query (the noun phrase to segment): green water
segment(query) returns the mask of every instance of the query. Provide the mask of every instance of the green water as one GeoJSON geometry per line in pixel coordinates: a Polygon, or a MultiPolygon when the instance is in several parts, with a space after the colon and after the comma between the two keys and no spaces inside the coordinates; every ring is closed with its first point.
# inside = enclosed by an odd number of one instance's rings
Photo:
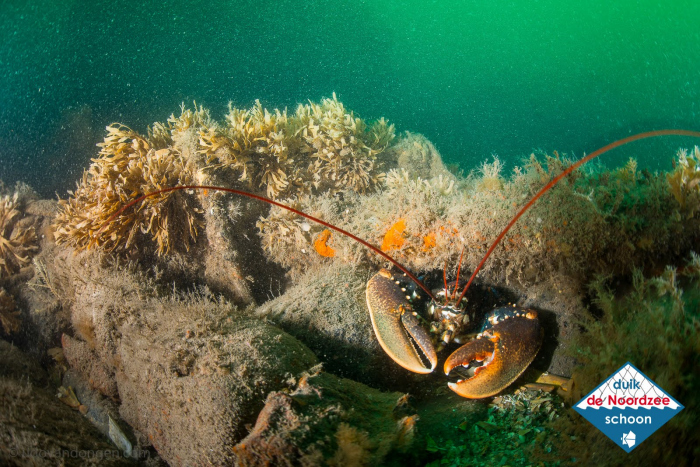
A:
{"type": "MultiPolygon", "coordinates": [[[[23,179],[47,197],[72,187],[95,152],[94,144],[102,139],[104,126],[116,120],[144,133],[148,124],[166,119],[182,102],[204,104],[220,120],[229,101],[245,107],[260,99],[266,107],[283,107],[336,94],[341,101],[363,118],[386,117],[400,129],[423,133],[438,147],[447,162],[458,163],[467,171],[494,152],[512,165],[536,148],[572,153],[577,156],[635,132],[672,127],[700,129],[698,91],[700,87],[700,1],[635,2],[631,1],[363,1],[187,2],[153,1],[32,2],[4,0],[0,5],[0,178],[9,183],[23,179]]],[[[605,158],[608,164],[620,163],[633,154],[641,167],[668,170],[675,149],[696,141],[670,137],[625,148],[605,158]]]]}

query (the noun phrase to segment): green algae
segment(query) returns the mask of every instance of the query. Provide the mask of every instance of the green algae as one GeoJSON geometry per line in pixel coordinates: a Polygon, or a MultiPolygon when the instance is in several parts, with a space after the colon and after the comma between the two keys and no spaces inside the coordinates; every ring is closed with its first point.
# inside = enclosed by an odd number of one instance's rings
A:
{"type": "Polygon", "coordinates": [[[559,397],[540,391],[520,390],[513,394],[499,397],[479,418],[463,418],[460,423],[451,426],[451,438],[435,440],[429,433],[426,437],[425,450],[430,453],[428,467],[475,465],[506,466],[521,466],[538,465],[557,466],[562,464],[557,459],[553,441],[558,434],[550,423],[559,417],[564,410],[564,403],[559,397]]]}

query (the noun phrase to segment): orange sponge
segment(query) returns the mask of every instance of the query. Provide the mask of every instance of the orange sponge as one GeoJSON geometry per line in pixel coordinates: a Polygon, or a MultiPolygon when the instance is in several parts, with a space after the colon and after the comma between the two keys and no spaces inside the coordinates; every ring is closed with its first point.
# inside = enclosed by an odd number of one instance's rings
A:
{"type": "Polygon", "coordinates": [[[327,243],[331,236],[331,231],[327,229],[322,232],[314,242],[314,247],[317,252],[322,256],[327,257],[335,257],[335,250],[327,245],[327,243]]]}
{"type": "Polygon", "coordinates": [[[381,250],[385,252],[395,249],[399,249],[403,245],[405,241],[403,233],[404,233],[406,226],[405,219],[401,218],[396,223],[391,226],[385,235],[382,243],[381,250]]]}

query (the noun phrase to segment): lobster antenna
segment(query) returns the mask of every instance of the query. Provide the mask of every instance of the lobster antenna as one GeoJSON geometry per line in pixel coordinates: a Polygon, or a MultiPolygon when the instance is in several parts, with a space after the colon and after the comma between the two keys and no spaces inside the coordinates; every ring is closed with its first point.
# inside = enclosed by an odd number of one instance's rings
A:
{"type": "Polygon", "coordinates": [[[199,185],[181,185],[179,186],[171,187],[147,193],[136,198],[122,207],[109,217],[102,227],[94,234],[97,236],[113,221],[126,210],[139,203],[145,199],[154,196],[165,193],[182,190],[204,190],[221,191],[251,198],[276,206],[294,213],[340,233],[356,241],[382,257],[398,268],[427,293],[428,297],[435,301],[434,297],[428,288],[413,274],[404,266],[380,249],[359,237],[341,228],[308,214],[268,198],[248,192],[240,190],[215,186],[199,185]]]}
{"type": "Polygon", "coordinates": [[[443,280],[444,284],[445,300],[445,306],[447,306],[448,302],[448,301],[451,297],[448,296],[448,286],[447,282],[446,271],[448,266],[448,262],[446,259],[445,264],[445,265],[443,269],[443,280]]]}
{"type": "Polygon", "coordinates": [[[700,137],[700,132],[687,130],[675,129],[666,129],[641,133],[618,140],[603,147],[586,156],[571,166],[554,178],[531,198],[518,212],[496,238],[472,274],[456,303],[460,303],[477,274],[505,235],[527,210],[545,193],[566,176],[587,162],[613,149],[631,142],[647,138],[672,135],[677,136],[681,136],[700,137]]]}
{"type": "MultiPolygon", "coordinates": [[[[453,300],[458,290],[459,284],[459,278],[463,256],[464,250],[464,245],[461,251],[457,269],[456,279],[455,283],[455,287],[453,292],[450,297],[451,300],[453,300]]],[[[447,290],[447,285],[446,288],[447,290]]]]}

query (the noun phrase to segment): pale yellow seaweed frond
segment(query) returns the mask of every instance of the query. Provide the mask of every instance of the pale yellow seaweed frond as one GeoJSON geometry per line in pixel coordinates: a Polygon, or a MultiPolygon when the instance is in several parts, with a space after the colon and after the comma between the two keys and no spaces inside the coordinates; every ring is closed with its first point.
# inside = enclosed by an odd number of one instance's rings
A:
{"type": "Polygon", "coordinates": [[[685,149],[679,150],[677,154],[678,159],[674,164],[674,170],[666,175],[672,194],[680,206],[680,210],[684,213],[687,218],[691,218],[700,208],[700,148],[696,145],[690,153],[685,149]]]}
{"type": "Polygon", "coordinates": [[[18,194],[16,191],[13,196],[7,195],[0,197],[0,277],[9,276],[19,271],[20,268],[28,264],[31,260],[31,254],[37,250],[34,227],[22,225],[20,222],[21,214],[17,207],[18,201],[18,194]]]}
{"type": "Polygon", "coordinates": [[[194,240],[201,225],[194,202],[187,194],[179,192],[169,192],[145,198],[140,206],[129,209],[112,219],[113,215],[130,201],[144,194],[175,186],[193,184],[195,180],[196,170],[179,152],[171,148],[153,150],[147,140],[123,125],[114,124],[107,127],[108,134],[103,143],[98,144],[101,150],[68,200],[60,200],[61,210],[54,221],[56,243],[67,244],[79,249],[98,248],[108,251],[121,251],[130,248],[135,241],[139,232],[147,233],[156,242],[158,255],[166,254],[174,245],[188,247],[194,240]]]}

